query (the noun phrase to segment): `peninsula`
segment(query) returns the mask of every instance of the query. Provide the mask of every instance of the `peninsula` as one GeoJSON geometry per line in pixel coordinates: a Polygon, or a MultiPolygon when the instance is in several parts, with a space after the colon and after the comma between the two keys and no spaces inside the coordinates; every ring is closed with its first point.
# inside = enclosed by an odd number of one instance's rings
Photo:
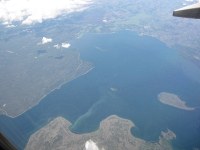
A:
{"type": "Polygon", "coordinates": [[[107,118],[101,122],[98,130],[90,133],[82,134],[78,134],[72,133],[69,129],[71,123],[63,118],[62,117],[58,117],[42,128],[40,129],[31,136],[25,148],[27,150],[33,150],[38,149],[43,150],[47,149],[50,150],[56,149],[63,150],[67,149],[78,150],[90,150],[91,147],[94,150],[124,150],[122,149],[131,150],[153,150],[157,149],[162,150],[172,150],[172,145],[171,147],[170,141],[177,137],[172,131],[168,130],[165,132],[161,132],[161,134],[158,142],[153,142],[155,143],[145,141],[141,139],[135,137],[131,134],[130,129],[135,126],[134,123],[129,120],[121,118],[115,115],[112,115],[107,118]]]}
{"type": "Polygon", "coordinates": [[[0,67],[1,72],[0,77],[0,115],[5,115],[13,118],[19,116],[39,103],[43,98],[54,90],[59,88],[63,85],[89,72],[94,66],[89,62],[81,59],[79,52],[69,49],[64,51],[59,51],[51,46],[48,50],[48,45],[37,45],[32,49],[27,50],[22,48],[19,52],[18,49],[12,54],[6,52],[0,51],[1,55],[0,58],[1,62],[0,67]]]}

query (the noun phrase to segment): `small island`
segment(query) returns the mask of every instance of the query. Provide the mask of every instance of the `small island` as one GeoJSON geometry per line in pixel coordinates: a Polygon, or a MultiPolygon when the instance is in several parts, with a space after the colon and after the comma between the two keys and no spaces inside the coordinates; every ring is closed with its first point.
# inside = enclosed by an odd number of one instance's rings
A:
{"type": "Polygon", "coordinates": [[[170,93],[164,92],[160,92],[162,93],[158,94],[158,98],[161,103],[175,107],[181,109],[185,110],[190,111],[194,110],[195,108],[187,106],[185,101],[181,100],[177,95],[170,93]]]}
{"type": "Polygon", "coordinates": [[[112,115],[107,118],[101,122],[98,130],[90,133],[81,134],[77,134],[73,133],[69,130],[71,123],[62,117],[58,117],[53,120],[48,124],[39,130],[31,136],[24,150],[36,150],[34,149],[47,150],[45,149],[52,150],[56,149],[63,150],[69,149],[76,150],[125,150],[123,149],[130,150],[153,150],[157,149],[162,150],[171,150],[173,149],[170,143],[176,136],[173,132],[168,129],[166,132],[161,132],[158,142],[148,142],[142,139],[137,138],[132,135],[130,131],[132,127],[135,127],[134,123],[129,120],[121,118],[115,115],[112,115]]]}

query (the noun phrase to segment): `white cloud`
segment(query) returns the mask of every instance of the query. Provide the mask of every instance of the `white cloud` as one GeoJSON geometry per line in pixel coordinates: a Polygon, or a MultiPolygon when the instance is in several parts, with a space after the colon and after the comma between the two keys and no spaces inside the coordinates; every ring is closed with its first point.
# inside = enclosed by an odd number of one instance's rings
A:
{"type": "Polygon", "coordinates": [[[101,20],[105,23],[107,23],[109,21],[106,19],[101,20]]]}
{"type": "Polygon", "coordinates": [[[45,44],[53,42],[52,41],[52,39],[50,38],[43,37],[42,40],[41,44],[45,44]]]}
{"type": "Polygon", "coordinates": [[[41,23],[43,20],[55,18],[63,14],[68,14],[73,12],[82,11],[88,7],[92,2],[92,0],[0,0],[0,21],[5,24],[11,24],[15,21],[19,21],[23,24],[29,25],[35,23],[41,23]]]}
{"type": "Polygon", "coordinates": [[[60,45],[58,44],[57,44],[53,46],[54,48],[59,49],[60,49],[60,45]]]}
{"type": "Polygon", "coordinates": [[[64,48],[68,48],[72,45],[69,43],[65,42],[60,44],[55,44],[53,47],[57,49],[64,48]]]}
{"type": "Polygon", "coordinates": [[[85,149],[88,150],[99,150],[99,149],[96,143],[94,142],[90,139],[91,140],[86,141],[85,145],[85,149]]]}
{"type": "Polygon", "coordinates": [[[69,43],[63,43],[60,45],[64,48],[68,48],[72,45],[69,43]]]}

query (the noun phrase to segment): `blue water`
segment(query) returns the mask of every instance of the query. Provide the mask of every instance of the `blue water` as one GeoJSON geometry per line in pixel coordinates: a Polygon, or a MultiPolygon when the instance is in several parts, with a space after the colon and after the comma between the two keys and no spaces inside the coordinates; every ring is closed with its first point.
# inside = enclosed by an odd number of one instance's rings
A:
{"type": "Polygon", "coordinates": [[[71,131],[78,133],[82,133],[92,131],[97,129],[101,120],[112,114],[116,114],[121,117],[129,119],[133,121],[137,127],[132,129],[132,133],[138,137],[150,141],[157,141],[161,131],[168,129],[172,130],[178,137],[173,142],[173,146],[178,149],[184,149],[188,150],[196,147],[200,148],[200,109],[198,108],[194,111],[188,111],[182,110],[165,105],[158,101],[157,96],[159,93],[164,91],[174,93],[180,96],[189,106],[200,107],[200,84],[198,76],[199,70],[192,64],[182,58],[175,50],[167,48],[163,43],[150,37],[143,36],[139,36],[133,32],[128,31],[124,31],[113,34],[88,34],[81,38],[72,42],[72,47],[81,53],[82,58],[93,63],[95,67],[91,72],[65,85],[60,89],[53,92],[43,99],[40,104],[18,117],[13,119],[3,116],[0,117],[0,131],[7,135],[10,140],[17,145],[17,147],[23,149],[30,135],[46,124],[54,118],[58,116],[62,116],[72,122],[71,131]],[[112,92],[111,88],[117,89],[112,92]]]}

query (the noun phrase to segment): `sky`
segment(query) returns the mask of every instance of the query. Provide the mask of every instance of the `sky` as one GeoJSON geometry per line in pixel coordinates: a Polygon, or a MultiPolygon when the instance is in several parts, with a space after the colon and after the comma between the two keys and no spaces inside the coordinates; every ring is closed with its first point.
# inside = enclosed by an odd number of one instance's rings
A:
{"type": "Polygon", "coordinates": [[[24,25],[31,25],[37,23],[41,23],[45,20],[48,19],[52,19],[62,15],[85,10],[86,9],[92,4],[92,0],[0,0],[0,22],[4,24],[5,25],[9,25],[13,24],[13,22],[17,21],[24,25]]]}
{"type": "MultiPolygon", "coordinates": [[[[0,22],[9,27],[15,27],[11,25],[16,21],[17,21],[24,25],[31,25],[37,23],[41,23],[45,20],[47,19],[51,19],[55,18],[64,14],[69,14],[75,12],[82,11],[88,8],[92,4],[94,0],[0,0],[0,22]]],[[[188,4],[184,2],[190,2],[197,1],[199,0],[183,0],[183,4],[186,5],[188,4]]]]}

